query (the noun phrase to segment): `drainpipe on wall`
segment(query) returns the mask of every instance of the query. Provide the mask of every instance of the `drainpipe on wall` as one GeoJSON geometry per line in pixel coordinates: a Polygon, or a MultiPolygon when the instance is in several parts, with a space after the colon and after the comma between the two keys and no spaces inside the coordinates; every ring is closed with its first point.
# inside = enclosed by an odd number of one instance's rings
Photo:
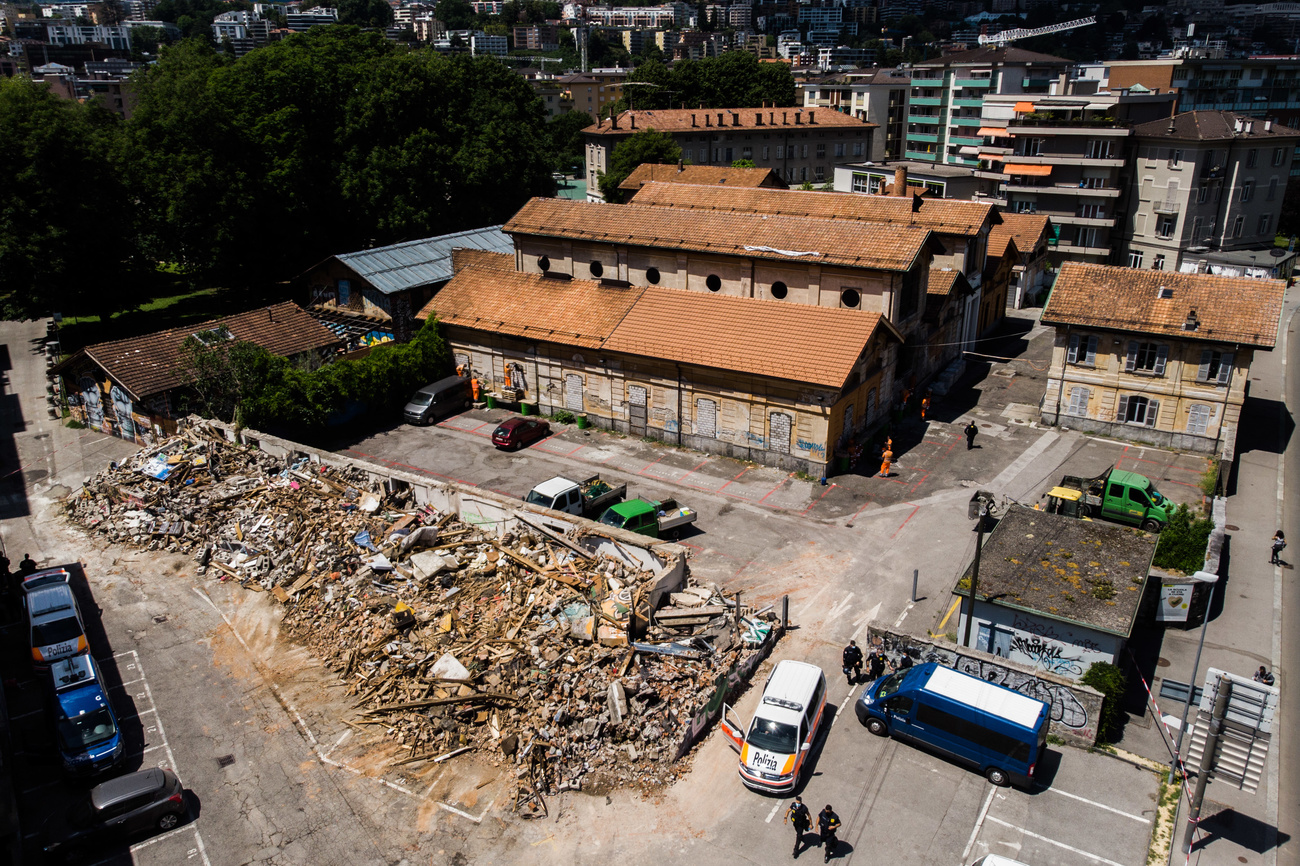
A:
{"type": "MultiPolygon", "coordinates": [[[[1056,408],[1054,426],[1059,426],[1059,420],[1061,412],[1061,402],[1063,398],[1064,374],[1066,363],[1063,362],[1062,374],[1058,388],[1058,403],[1056,408]]],[[[1065,345],[1067,354],[1067,360],[1068,362],[1069,340],[1071,327],[1067,324],[1065,345]]]]}
{"type": "Polygon", "coordinates": [[[680,364],[676,364],[677,379],[677,443],[680,447],[683,443],[683,418],[682,413],[683,405],[682,384],[683,382],[681,368],[680,364]]]}

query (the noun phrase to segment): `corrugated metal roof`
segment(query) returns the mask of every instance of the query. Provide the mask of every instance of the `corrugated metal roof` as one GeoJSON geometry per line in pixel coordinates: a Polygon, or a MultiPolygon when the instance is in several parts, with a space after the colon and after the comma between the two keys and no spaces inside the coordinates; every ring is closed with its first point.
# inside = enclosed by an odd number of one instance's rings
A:
{"type": "Polygon", "coordinates": [[[381,292],[390,294],[451,279],[454,273],[451,258],[452,250],[456,248],[472,248],[514,255],[514,245],[510,237],[501,232],[500,225],[455,233],[336,256],[337,260],[343,263],[381,292]]]}

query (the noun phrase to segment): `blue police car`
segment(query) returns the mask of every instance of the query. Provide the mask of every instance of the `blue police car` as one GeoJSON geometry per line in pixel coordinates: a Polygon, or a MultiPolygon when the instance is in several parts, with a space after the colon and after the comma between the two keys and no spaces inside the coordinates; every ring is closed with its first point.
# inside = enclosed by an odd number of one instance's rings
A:
{"type": "Polygon", "coordinates": [[[117,766],[125,756],[123,738],[103,685],[99,670],[90,655],[83,653],[54,663],[50,670],[57,744],[65,771],[77,775],[94,775],[117,766]]]}

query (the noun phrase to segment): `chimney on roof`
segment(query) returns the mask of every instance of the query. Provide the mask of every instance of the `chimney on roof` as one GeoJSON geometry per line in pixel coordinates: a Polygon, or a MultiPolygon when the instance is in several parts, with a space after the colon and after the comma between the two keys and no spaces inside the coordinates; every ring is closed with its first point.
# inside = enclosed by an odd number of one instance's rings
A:
{"type": "Polygon", "coordinates": [[[1271,132],[1273,123],[1274,122],[1270,119],[1264,121],[1264,132],[1271,132]]]}
{"type": "Polygon", "coordinates": [[[810,124],[815,124],[815,112],[811,111],[810,110],[808,119],[810,124]]]}
{"type": "Polygon", "coordinates": [[[1193,308],[1189,312],[1186,320],[1183,326],[1183,330],[1188,331],[1193,331],[1197,330],[1199,323],[1196,312],[1193,308]]]}
{"type": "Polygon", "coordinates": [[[895,168],[894,183],[892,195],[896,196],[905,196],[906,194],[908,171],[906,165],[901,165],[895,168]]]}
{"type": "Polygon", "coordinates": [[[801,125],[802,118],[801,115],[801,111],[797,109],[795,113],[795,125],[801,125]]]}
{"type": "Polygon", "coordinates": [[[774,116],[774,112],[769,111],[769,124],[775,126],[774,116]]]}
{"type": "Polygon", "coordinates": [[[763,121],[761,112],[755,112],[755,122],[756,126],[763,126],[763,121]]]}
{"type": "Polygon", "coordinates": [[[1243,129],[1243,119],[1237,116],[1234,120],[1234,133],[1241,133],[1243,129]]]}
{"type": "Polygon", "coordinates": [[[1246,120],[1244,124],[1244,130],[1247,135],[1252,134],[1253,130],[1253,120],[1246,120]]]}
{"type": "Polygon", "coordinates": [[[610,118],[611,124],[611,129],[618,129],[617,116],[616,114],[611,114],[610,118]]]}
{"type": "Polygon", "coordinates": [[[732,126],[740,126],[740,116],[738,112],[732,112],[732,126]]]}
{"type": "Polygon", "coordinates": [[[788,125],[789,122],[788,117],[788,112],[783,112],[783,125],[788,125]]]}
{"type": "Polygon", "coordinates": [[[706,113],[704,115],[705,119],[705,124],[707,128],[712,126],[710,114],[706,113]]]}
{"type": "Polygon", "coordinates": [[[724,116],[723,112],[717,112],[717,126],[721,127],[725,126],[724,116]]]}
{"type": "Polygon", "coordinates": [[[634,113],[629,115],[631,127],[634,131],[636,128],[636,121],[634,113]]]}
{"type": "Polygon", "coordinates": [[[598,118],[598,124],[597,122],[598,129],[603,127],[603,118],[599,117],[598,118]]]}
{"type": "Polygon", "coordinates": [[[697,125],[697,118],[695,113],[691,113],[692,124],[692,128],[695,128],[697,125]]]}
{"type": "Polygon", "coordinates": [[[684,164],[683,160],[679,159],[677,166],[678,173],[684,172],[684,164]]]}

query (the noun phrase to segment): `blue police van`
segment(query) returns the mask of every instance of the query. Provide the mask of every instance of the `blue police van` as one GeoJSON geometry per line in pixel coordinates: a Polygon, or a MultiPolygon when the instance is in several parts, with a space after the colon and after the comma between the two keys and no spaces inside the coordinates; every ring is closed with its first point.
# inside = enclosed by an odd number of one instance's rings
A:
{"type": "Polygon", "coordinates": [[[1050,717],[1048,704],[1009,689],[931,662],[895,672],[868,685],[854,706],[858,720],[877,736],[892,736],[936,751],[979,770],[993,784],[1003,786],[1012,783],[1026,787],[1032,784],[1035,767],[1045,747],[1050,717]]]}

